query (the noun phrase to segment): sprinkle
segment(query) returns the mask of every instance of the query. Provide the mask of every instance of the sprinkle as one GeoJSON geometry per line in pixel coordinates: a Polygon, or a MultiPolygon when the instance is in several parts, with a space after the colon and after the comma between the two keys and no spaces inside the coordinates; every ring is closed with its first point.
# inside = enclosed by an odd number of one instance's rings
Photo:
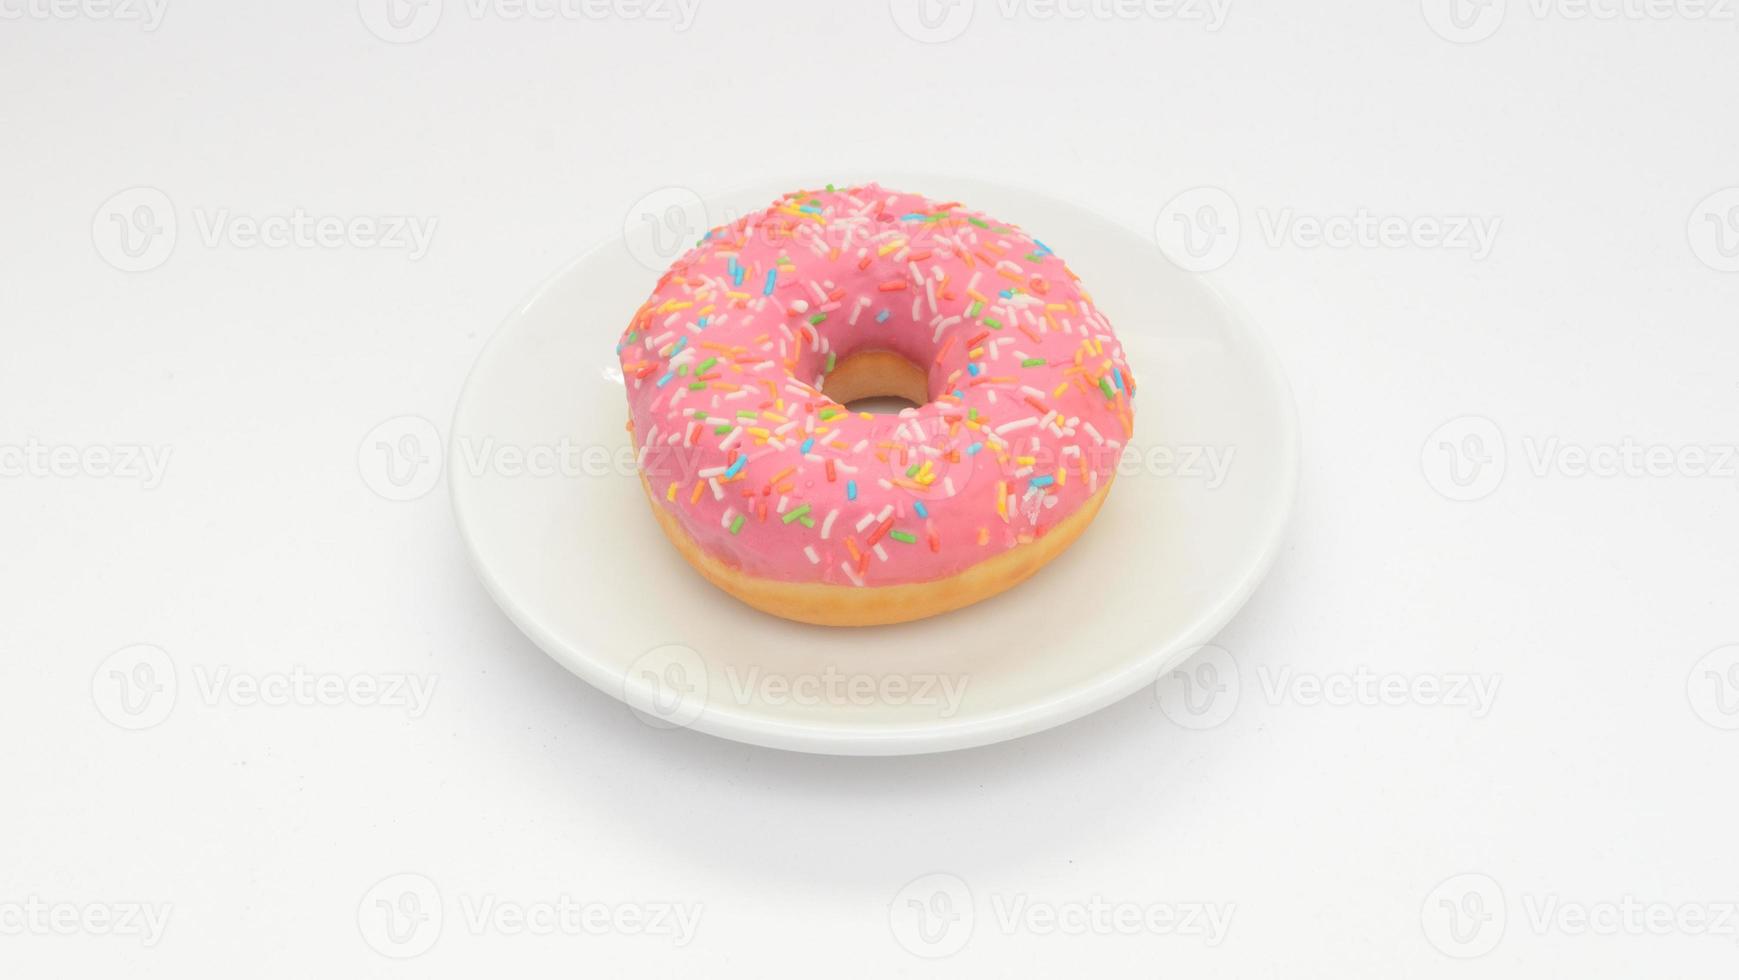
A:
{"type": "Polygon", "coordinates": [[[998,330],[1003,329],[1003,324],[999,319],[992,317],[985,317],[982,321],[985,325],[998,330]]]}
{"type": "Polygon", "coordinates": [[[745,515],[739,513],[733,520],[730,527],[730,533],[734,535],[739,533],[745,521],[745,515]]]}
{"type": "Polygon", "coordinates": [[[914,502],[914,510],[920,518],[928,518],[929,514],[927,509],[921,500],[914,502]]]}
{"type": "Polygon", "coordinates": [[[815,440],[812,436],[803,442],[800,448],[800,452],[804,454],[810,453],[814,445],[815,440]]]}
{"type": "Polygon", "coordinates": [[[1024,359],[1021,363],[1021,367],[1035,367],[1044,366],[1047,361],[1043,358],[1038,358],[1037,357],[1024,359]]]}
{"type": "Polygon", "coordinates": [[[1046,475],[1048,476],[1036,476],[1031,478],[1029,482],[1029,487],[1046,487],[1052,485],[1055,481],[1055,477],[1046,475]]]}
{"type": "Polygon", "coordinates": [[[673,371],[667,373],[657,380],[656,384],[658,387],[662,387],[675,377],[675,372],[673,371]]]}
{"type": "Polygon", "coordinates": [[[812,545],[805,545],[804,552],[811,564],[819,564],[820,558],[812,545]]]}
{"type": "Polygon", "coordinates": [[[811,508],[810,503],[805,503],[783,515],[782,520],[784,524],[789,524],[802,518],[811,508]]]}
{"type": "Polygon", "coordinates": [[[847,480],[846,487],[846,493],[848,501],[856,501],[858,492],[855,480],[847,480]]]}
{"type": "Polygon", "coordinates": [[[905,290],[910,286],[905,280],[892,280],[883,282],[878,286],[878,290],[884,292],[900,291],[905,290]]]}
{"type": "Polygon", "coordinates": [[[891,311],[888,309],[882,309],[877,315],[875,320],[879,323],[885,323],[891,315],[891,311]]]}
{"type": "Polygon", "coordinates": [[[916,539],[915,536],[909,532],[901,530],[893,530],[888,533],[889,537],[907,544],[915,543],[916,539]]]}
{"type": "Polygon", "coordinates": [[[770,269],[767,275],[763,294],[769,296],[773,294],[776,285],[777,269],[770,269]]]}
{"type": "Polygon", "coordinates": [[[723,475],[727,480],[735,476],[746,464],[747,460],[747,456],[743,454],[739,454],[736,459],[726,470],[723,475]]]}

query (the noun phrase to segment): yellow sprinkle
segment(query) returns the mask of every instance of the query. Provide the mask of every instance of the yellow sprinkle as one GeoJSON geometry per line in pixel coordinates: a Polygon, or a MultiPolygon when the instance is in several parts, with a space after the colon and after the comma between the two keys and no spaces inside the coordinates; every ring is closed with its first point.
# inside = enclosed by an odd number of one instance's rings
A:
{"type": "Polygon", "coordinates": [[[668,501],[674,502],[677,488],[677,483],[673,481],[668,487],[666,496],[668,501]]]}

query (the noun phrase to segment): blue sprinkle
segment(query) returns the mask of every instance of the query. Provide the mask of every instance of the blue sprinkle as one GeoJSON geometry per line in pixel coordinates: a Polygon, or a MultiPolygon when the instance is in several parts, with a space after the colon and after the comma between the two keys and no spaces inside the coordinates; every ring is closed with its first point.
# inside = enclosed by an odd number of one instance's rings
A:
{"type": "Polygon", "coordinates": [[[1036,476],[1031,478],[1030,482],[1030,486],[1035,487],[1045,487],[1055,483],[1055,476],[1036,476]]]}
{"type": "Polygon", "coordinates": [[[877,315],[875,320],[879,323],[883,323],[887,321],[891,315],[891,311],[887,309],[882,309],[877,315]]]}
{"type": "Polygon", "coordinates": [[[1113,375],[1116,386],[1120,391],[1124,390],[1124,382],[1120,370],[1121,369],[1113,368],[1113,375]]]}
{"type": "Polygon", "coordinates": [[[708,317],[701,317],[697,322],[698,328],[704,330],[708,325],[710,318],[708,317]]]}
{"type": "Polygon", "coordinates": [[[1034,239],[1034,243],[1040,251],[1047,255],[1053,254],[1053,250],[1041,241],[1034,239]]]}
{"type": "Polygon", "coordinates": [[[810,437],[803,442],[800,448],[801,453],[808,454],[812,449],[815,441],[813,437],[810,437]]]}
{"type": "Polygon", "coordinates": [[[953,396],[957,398],[964,399],[965,395],[964,391],[960,389],[955,389],[952,393],[953,396]]]}
{"type": "Polygon", "coordinates": [[[975,442],[967,447],[966,451],[967,455],[975,455],[983,449],[983,442],[975,442]]]}
{"type": "Polygon", "coordinates": [[[857,497],[857,487],[854,480],[848,480],[846,486],[846,493],[848,501],[854,501],[857,497]]]}
{"type": "Polygon", "coordinates": [[[1012,290],[1004,289],[999,292],[999,298],[1008,299],[1013,297],[1013,293],[1012,290]]]}
{"type": "Polygon", "coordinates": [[[900,217],[900,220],[905,221],[920,221],[927,220],[928,216],[920,213],[909,213],[900,217]]]}
{"type": "Polygon", "coordinates": [[[772,295],[774,291],[776,283],[777,269],[770,269],[768,272],[764,289],[764,295],[772,295]]]}
{"type": "Polygon", "coordinates": [[[914,501],[914,508],[917,514],[921,518],[928,518],[929,514],[927,509],[921,501],[914,501]]]}
{"type": "Polygon", "coordinates": [[[672,357],[681,352],[686,346],[689,338],[683,335],[672,348],[670,355],[672,357]]]}
{"type": "Polygon", "coordinates": [[[737,458],[725,472],[723,476],[727,479],[735,476],[743,467],[746,463],[747,455],[739,455],[737,458]]]}
{"type": "Polygon", "coordinates": [[[674,371],[670,371],[656,381],[656,386],[662,387],[674,378],[674,371]]]}
{"type": "Polygon", "coordinates": [[[972,362],[968,364],[968,370],[970,375],[976,377],[981,373],[981,366],[976,362],[972,362]]]}

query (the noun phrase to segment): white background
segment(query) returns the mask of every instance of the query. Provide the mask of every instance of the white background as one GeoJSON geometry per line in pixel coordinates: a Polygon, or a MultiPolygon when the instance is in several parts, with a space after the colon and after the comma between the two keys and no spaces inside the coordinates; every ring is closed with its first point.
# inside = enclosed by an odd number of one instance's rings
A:
{"type": "Polygon", "coordinates": [[[457,0],[395,32],[374,0],[257,4],[170,0],[159,21],[117,20],[99,0],[0,0],[0,796],[0,972],[8,976],[941,976],[1732,976],[1739,963],[1738,895],[1739,477],[1717,448],[1739,443],[1738,217],[1739,124],[1739,27],[1730,4],[1617,7],[1509,0],[1451,21],[1447,2],[1232,2],[1220,27],[1133,5],[1048,17],[1050,5],[978,0],[972,20],[917,20],[914,2],[701,2],[688,23],[593,7],[544,21],[457,0]],[[541,654],[498,613],[468,571],[441,486],[408,503],[382,499],[358,470],[358,447],[376,425],[410,415],[444,427],[465,372],[499,320],[536,284],[584,248],[613,237],[647,193],[879,167],[957,172],[1046,189],[1166,238],[1214,187],[1215,280],[1256,314],[1293,380],[1305,440],[1302,494],[1286,550],[1265,585],[1204,658],[1145,693],[1065,728],[996,747],[932,757],[858,760],[797,756],[647,726],[541,654]],[[630,914],[671,903],[703,907],[695,935],[515,935],[465,919],[484,901],[522,909],[563,895],[630,914]],[[295,671],[436,684],[425,710],[365,703],[261,705],[212,678],[267,680],[295,671]],[[300,212],[316,217],[410,216],[435,225],[426,255],[356,237],[267,247],[207,231],[300,212]],[[1231,906],[1229,931],[1063,935],[1010,908],[1069,910],[1095,900],[1138,911],[1231,906]],[[160,937],[55,922],[43,904],[118,916],[136,902],[169,909],[160,937]],[[1310,227],[1364,214],[1404,219],[1401,237],[1312,248],[1310,227]],[[937,946],[916,938],[909,904],[967,888],[937,946]],[[144,202],[177,229],[129,258],[116,223],[144,202]],[[159,482],[108,472],[99,455],[132,446],[173,454],[159,482]],[[1497,222],[1489,255],[1438,243],[1417,222],[1497,222]],[[113,672],[143,664],[177,686],[140,717],[113,672]],[[445,915],[387,935],[380,905],[408,890],[445,915]],[[1425,685],[1387,705],[1335,686],[1363,672],[1425,685]],[[1646,913],[1579,930],[1577,914],[1628,901],[1674,909],[1653,934],[1646,913]],[[1208,662],[1225,668],[1211,716],[1189,715],[1182,702],[1208,662]],[[1496,687],[1489,703],[1428,694],[1462,680],[1496,687]],[[1663,467],[1626,466],[1624,447],[1665,447],[1663,467]],[[73,446],[70,471],[28,453],[73,446]],[[1578,449],[1619,466],[1585,473],[1578,449]]]}

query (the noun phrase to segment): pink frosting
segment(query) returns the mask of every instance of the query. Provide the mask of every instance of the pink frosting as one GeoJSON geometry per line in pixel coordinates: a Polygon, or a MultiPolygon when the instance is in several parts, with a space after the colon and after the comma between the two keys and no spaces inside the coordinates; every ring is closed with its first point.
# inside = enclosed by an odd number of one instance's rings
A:
{"type": "Polygon", "coordinates": [[[788,194],[765,211],[714,230],[668,269],[618,345],[641,467],[655,497],[706,553],[756,576],[778,580],[876,586],[942,579],[1043,535],[1083,504],[1108,480],[1132,428],[1135,384],[1110,325],[1060,258],[1021,229],[963,207],[873,185],[788,194]],[[865,349],[897,351],[928,371],[930,402],[894,415],[850,412],[818,390],[836,360],[865,349]]]}

